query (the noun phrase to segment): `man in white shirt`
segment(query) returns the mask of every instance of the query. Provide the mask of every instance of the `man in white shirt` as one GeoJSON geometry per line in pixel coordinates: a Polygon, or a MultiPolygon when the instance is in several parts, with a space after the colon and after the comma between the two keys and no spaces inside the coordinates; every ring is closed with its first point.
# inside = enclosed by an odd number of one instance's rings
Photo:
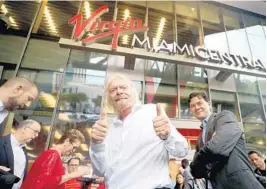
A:
{"type": "Polygon", "coordinates": [[[0,88],[0,123],[2,123],[8,114],[8,111],[12,111],[16,109],[25,109],[25,108],[30,106],[31,102],[38,96],[38,89],[36,85],[31,81],[25,78],[19,77],[15,77],[6,81],[0,88]]]}
{"type": "Polygon", "coordinates": [[[149,104],[143,105],[139,104],[138,96],[132,82],[126,78],[120,75],[114,75],[107,83],[105,90],[105,102],[104,110],[101,114],[101,120],[98,120],[92,127],[91,138],[90,155],[94,171],[97,175],[105,177],[105,184],[108,189],[159,189],[157,188],[166,189],[171,188],[168,163],[170,154],[180,158],[186,156],[188,151],[188,144],[186,140],[176,129],[169,120],[165,112],[160,105],[149,104]],[[108,106],[113,109],[119,115],[113,119],[113,122],[108,125],[105,111],[108,106]]]}
{"type": "Polygon", "coordinates": [[[26,175],[27,171],[28,163],[26,151],[25,147],[27,142],[29,142],[38,136],[41,128],[39,123],[33,120],[28,119],[23,121],[13,129],[11,134],[0,138],[0,169],[6,171],[9,175],[10,173],[20,178],[19,182],[15,183],[8,181],[6,175],[0,175],[0,188],[11,189],[19,189],[26,175]]]}

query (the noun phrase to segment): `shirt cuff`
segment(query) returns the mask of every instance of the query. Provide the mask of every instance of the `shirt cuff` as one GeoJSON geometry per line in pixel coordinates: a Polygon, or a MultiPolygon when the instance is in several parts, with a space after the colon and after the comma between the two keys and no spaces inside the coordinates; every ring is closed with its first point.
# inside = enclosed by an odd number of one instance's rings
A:
{"type": "Polygon", "coordinates": [[[105,144],[103,143],[98,144],[92,143],[91,142],[91,147],[92,151],[96,152],[100,152],[105,150],[105,144]]]}

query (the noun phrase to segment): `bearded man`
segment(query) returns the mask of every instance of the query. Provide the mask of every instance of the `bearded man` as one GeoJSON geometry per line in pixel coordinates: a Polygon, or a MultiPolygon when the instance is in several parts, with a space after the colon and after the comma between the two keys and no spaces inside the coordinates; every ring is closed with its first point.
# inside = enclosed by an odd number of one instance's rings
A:
{"type": "Polygon", "coordinates": [[[6,81],[0,88],[0,123],[2,123],[8,114],[9,111],[12,111],[16,109],[25,109],[25,108],[30,106],[31,102],[38,96],[38,89],[36,85],[31,81],[25,78],[19,77],[15,77],[6,81]]]}

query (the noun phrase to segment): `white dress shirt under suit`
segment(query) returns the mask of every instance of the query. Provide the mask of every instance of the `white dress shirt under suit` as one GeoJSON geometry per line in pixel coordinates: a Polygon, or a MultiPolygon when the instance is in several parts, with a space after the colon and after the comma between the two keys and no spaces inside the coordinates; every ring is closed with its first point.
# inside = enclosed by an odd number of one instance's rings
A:
{"type": "Polygon", "coordinates": [[[169,176],[169,154],[170,154],[176,157],[183,157],[187,155],[188,149],[188,144],[186,140],[169,121],[171,132],[167,140],[162,140],[157,136],[153,126],[152,120],[156,117],[156,105],[152,104],[148,104],[146,105],[135,105],[130,113],[123,122],[116,117],[111,124],[108,125],[108,133],[103,143],[99,144],[91,144],[90,151],[90,155],[95,173],[100,176],[105,176],[106,188],[111,189],[153,189],[161,187],[167,187],[171,188],[171,182],[169,176]]]}
{"type": "Polygon", "coordinates": [[[15,175],[20,178],[20,180],[19,182],[14,184],[12,188],[13,189],[20,189],[20,187],[22,183],[24,177],[24,173],[26,164],[26,159],[25,154],[22,148],[22,146],[12,134],[11,135],[11,144],[14,156],[14,175],[15,175]]]}
{"type": "Polygon", "coordinates": [[[4,105],[2,101],[0,101],[0,123],[2,123],[7,116],[8,115],[8,111],[6,110],[5,109],[4,105]]]}

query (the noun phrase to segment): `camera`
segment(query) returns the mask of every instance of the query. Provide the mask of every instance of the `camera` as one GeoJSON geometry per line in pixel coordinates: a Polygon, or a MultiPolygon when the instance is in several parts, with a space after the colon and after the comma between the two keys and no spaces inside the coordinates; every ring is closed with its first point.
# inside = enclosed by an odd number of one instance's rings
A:
{"type": "Polygon", "coordinates": [[[97,180],[94,178],[85,177],[81,177],[76,179],[81,182],[81,189],[87,189],[89,185],[90,184],[95,182],[97,180]]]}

